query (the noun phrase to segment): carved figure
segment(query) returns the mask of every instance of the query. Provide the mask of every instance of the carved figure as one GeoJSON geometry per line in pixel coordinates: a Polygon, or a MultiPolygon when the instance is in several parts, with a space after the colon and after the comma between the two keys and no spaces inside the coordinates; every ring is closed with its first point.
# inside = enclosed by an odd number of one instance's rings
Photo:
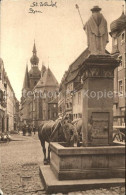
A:
{"type": "Polygon", "coordinates": [[[84,30],[86,31],[87,37],[88,48],[91,53],[92,54],[96,55],[100,54],[104,55],[105,53],[105,49],[106,45],[108,42],[108,37],[107,22],[103,15],[100,12],[101,8],[97,7],[99,6],[95,6],[90,10],[92,11],[92,15],[89,20],[88,20],[84,26],[84,30]]]}

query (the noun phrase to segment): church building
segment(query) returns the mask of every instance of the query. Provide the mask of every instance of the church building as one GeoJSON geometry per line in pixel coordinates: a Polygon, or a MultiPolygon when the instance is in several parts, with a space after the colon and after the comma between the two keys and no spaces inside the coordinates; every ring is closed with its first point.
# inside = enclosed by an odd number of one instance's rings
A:
{"type": "Polygon", "coordinates": [[[30,60],[31,64],[31,68],[28,72],[28,66],[26,66],[26,70],[24,80],[22,91],[21,104],[20,113],[21,123],[24,124],[28,124],[28,123],[36,126],[37,125],[43,120],[54,120],[57,118],[58,114],[58,102],[57,97],[58,93],[59,85],[55,77],[49,67],[47,69],[43,64],[40,72],[38,65],[39,63],[39,59],[37,56],[37,52],[35,43],[34,42],[33,51],[33,55],[30,60]],[[52,101],[52,104],[48,103],[52,101]],[[51,104],[52,106],[49,105],[51,104]]]}

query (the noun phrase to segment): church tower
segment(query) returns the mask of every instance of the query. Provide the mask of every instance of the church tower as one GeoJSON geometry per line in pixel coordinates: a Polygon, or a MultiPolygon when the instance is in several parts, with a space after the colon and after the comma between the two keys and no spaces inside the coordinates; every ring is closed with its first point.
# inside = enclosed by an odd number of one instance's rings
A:
{"type": "Polygon", "coordinates": [[[33,55],[30,60],[31,64],[31,68],[29,72],[29,76],[30,90],[32,90],[34,88],[41,76],[41,72],[38,67],[39,62],[39,58],[37,56],[37,52],[35,43],[34,41],[33,52],[32,50],[33,54],[33,55]]]}
{"type": "Polygon", "coordinates": [[[30,60],[31,64],[31,68],[29,72],[28,69],[28,65],[26,65],[26,69],[25,73],[23,86],[22,91],[21,103],[20,114],[21,120],[23,123],[21,124],[31,123],[32,119],[32,113],[31,115],[32,105],[32,96],[30,96],[29,97],[28,92],[31,92],[41,77],[41,72],[38,67],[39,59],[37,56],[37,52],[35,43],[34,42],[33,50],[33,54],[30,60]]]}

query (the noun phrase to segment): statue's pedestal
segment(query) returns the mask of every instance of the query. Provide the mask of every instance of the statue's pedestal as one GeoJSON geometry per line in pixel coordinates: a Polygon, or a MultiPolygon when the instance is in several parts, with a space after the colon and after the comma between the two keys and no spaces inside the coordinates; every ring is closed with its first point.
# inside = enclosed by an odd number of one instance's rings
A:
{"type": "Polygon", "coordinates": [[[109,55],[90,55],[83,63],[81,67],[82,78],[83,82],[83,111],[82,115],[83,127],[83,145],[86,146],[98,146],[103,145],[103,146],[112,144],[113,124],[113,101],[114,95],[113,86],[114,70],[118,65],[118,61],[113,58],[109,55]]]}

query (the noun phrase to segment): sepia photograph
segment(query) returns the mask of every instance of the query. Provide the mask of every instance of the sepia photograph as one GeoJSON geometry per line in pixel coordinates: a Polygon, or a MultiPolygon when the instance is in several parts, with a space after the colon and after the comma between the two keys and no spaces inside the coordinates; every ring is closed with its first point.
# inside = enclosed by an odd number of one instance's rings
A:
{"type": "Polygon", "coordinates": [[[125,195],[125,158],[126,124],[126,106],[125,102],[126,98],[126,7],[125,0],[13,0],[0,0],[0,195],[125,195]]]}

